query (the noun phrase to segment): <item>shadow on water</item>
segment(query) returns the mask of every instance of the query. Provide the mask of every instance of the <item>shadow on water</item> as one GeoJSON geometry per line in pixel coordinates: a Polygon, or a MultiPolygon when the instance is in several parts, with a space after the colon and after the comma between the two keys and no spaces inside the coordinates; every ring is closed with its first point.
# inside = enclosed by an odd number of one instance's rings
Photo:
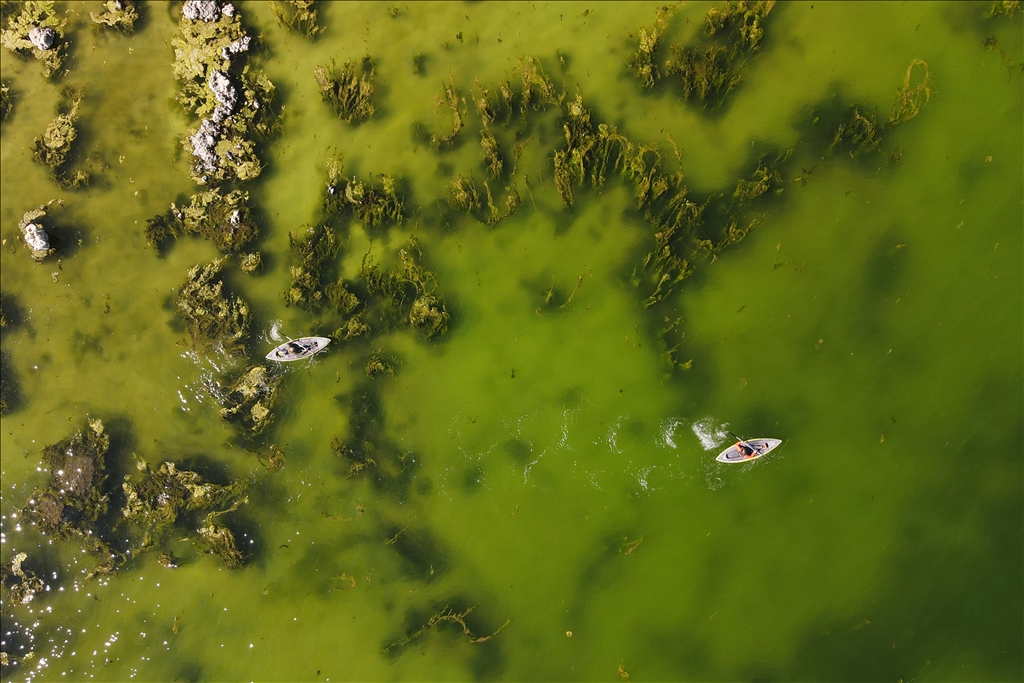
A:
{"type": "Polygon", "coordinates": [[[26,400],[21,389],[21,385],[10,356],[6,350],[0,350],[0,414],[7,415],[17,412],[25,406],[26,400]]]}
{"type": "Polygon", "coordinates": [[[500,640],[492,637],[504,627],[500,621],[492,616],[467,594],[457,594],[441,599],[435,599],[430,604],[407,609],[404,618],[403,635],[390,637],[383,645],[384,655],[390,658],[398,658],[410,648],[422,649],[431,639],[443,642],[450,652],[459,642],[471,642],[471,652],[467,665],[474,680],[487,681],[500,679],[505,670],[507,657],[500,640]]]}
{"type": "Polygon", "coordinates": [[[451,567],[451,554],[436,535],[427,528],[417,527],[402,527],[392,523],[385,523],[381,531],[386,539],[385,543],[392,547],[402,564],[403,571],[408,577],[429,583],[441,577],[451,567]]]}
{"type": "Polygon", "coordinates": [[[187,661],[181,663],[177,666],[172,680],[176,682],[189,683],[200,683],[206,679],[201,666],[198,662],[192,661],[187,661]]]}
{"type": "Polygon", "coordinates": [[[65,214],[56,220],[53,225],[47,228],[47,232],[51,240],[51,246],[55,251],[55,259],[66,259],[76,255],[81,248],[90,242],[90,231],[74,218],[65,214]]]}
{"type": "Polygon", "coordinates": [[[567,612],[566,623],[586,623],[588,619],[588,611],[593,601],[600,598],[606,589],[622,581],[629,569],[628,556],[632,552],[628,542],[643,537],[639,530],[620,527],[596,540],[589,558],[583,565],[576,584],[576,589],[567,612]]]}
{"type": "Polygon", "coordinates": [[[806,630],[790,668],[779,673],[782,680],[909,680],[928,671],[928,665],[944,667],[933,674],[942,677],[953,675],[960,663],[987,662],[993,680],[1018,680],[1024,665],[1024,628],[1019,617],[1024,611],[1024,590],[1019,579],[1024,571],[1024,524],[1020,514],[1024,499],[1021,493],[1022,467],[1020,456],[1024,425],[1019,409],[1023,397],[1020,385],[1001,377],[994,378],[976,392],[975,404],[986,408],[983,423],[961,424],[950,430],[965,435],[958,448],[942,449],[927,455],[934,478],[930,497],[912,500],[902,512],[905,525],[880,589],[853,614],[824,614],[806,630]],[[993,480],[1016,482],[999,493],[993,490],[993,480]],[[973,533],[966,534],[952,531],[967,524],[973,533]]]}
{"type": "Polygon", "coordinates": [[[386,435],[386,422],[378,389],[374,382],[383,380],[367,380],[348,393],[336,397],[340,404],[351,406],[348,437],[334,437],[330,446],[339,460],[339,474],[351,478],[367,476],[377,491],[392,496],[399,502],[405,502],[418,469],[417,459],[413,453],[404,450],[386,435]]]}

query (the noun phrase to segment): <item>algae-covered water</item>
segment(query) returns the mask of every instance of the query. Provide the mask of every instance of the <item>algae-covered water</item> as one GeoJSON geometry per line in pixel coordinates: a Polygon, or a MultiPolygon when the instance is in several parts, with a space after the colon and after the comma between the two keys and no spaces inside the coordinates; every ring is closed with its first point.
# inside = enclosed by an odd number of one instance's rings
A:
{"type": "MultiPolygon", "coordinates": [[[[101,31],[88,20],[98,3],[58,3],[72,45],[65,74],[47,83],[37,62],[2,54],[2,77],[16,97],[3,125],[0,220],[3,306],[2,527],[2,560],[21,554],[47,586],[27,604],[2,603],[5,680],[1021,680],[1024,666],[1024,18],[989,14],[989,3],[786,3],[774,7],[737,86],[713,107],[685,99],[669,77],[646,91],[628,67],[641,28],[655,24],[655,3],[317,3],[323,33],[314,41],[279,26],[268,3],[237,2],[243,23],[263,46],[248,59],[276,84],[282,130],[258,147],[265,171],[245,186],[260,227],[264,269],[252,276],[226,265],[226,285],[253,307],[248,353],[253,363],[282,339],[324,330],[323,314],[283,305],[293,257],[287,233],[319,218],[329,155],[343,154],[347,175],[392,174],[407,207],[404,223],[374,230],[346,218],[338,269],[354,282],[370,243],[387,260],[414,234],[451,315],[448,333],[431,339],[402,324],[287,367],[269,431],[253,440],[220,419],[210,391],[230,363],[224,355],[194,351],[173,303],[190,267],[218,256],[207,240],[184,236],[160,254],[144,238],[145,221],[195,192],[181,140],[196,124],[173,99],[178,87],[171,70],[181,4],[146,3],[134,34],[101,31]],[[102,419],[111,438],[105,487],[116,511],[122,478],[137,462],[176,462],[221,483],[249,476],[248,503],[223,517],[245,552],[245,565],[233,570],[182,540],[195,530],[174,527],[154,551],[122,557],[114,574],[85,578],[101,559],[82,540],[56,541],[23,519],[22,506],[49,480],[41,450],[68,437],[86,418],[102,419]],[[633,183],[611,174],[603,187],[575,186],[575,205],[563,209],[552,173],[567,104],[579,93],[596,121],[614,125],[634,143],[658,145],[666,173],[681,171],[693,195],[728,197],[765,154],[793,149],[773,192],[747,216],[761,220],[741,241],[710,253],[686,253],[694,272],[654,306],[642,265],[658,231],[636,207],[633,183]],[[445,189],[458,173],[484,181],[474,81],[493,90],[527,55],[535,58],[566,99],[519,124],[521,207],[493,226],[448,208],[445,189]],[[831,148],[822,127],[855,105],[884,122],[912,61],[927,62],[932,94],[917,116],[887,129],[879,148],[860,154],[831,148]],[[93,175],[87,188],[63,190],[31,156],[32,140],[46,130],[64,83],[83,91],[73,164],[93,175]],[[369,56],[375,65],[374,115],[358,125],[340,121],[312,79],[315,66],[369,56]],[[331,446],[369,419],[376,447],[396,455],[397,476],[353,471],[331,446]],[[16,229],[23,213],[54,198],[55,255],[34,264],[16,229]],[[749,465],[716,464],[727,430],[784,440],[778,450],[749,465]],[[433,101],[450,76],[466,101],[466,129],[440,151],[428,139],[452,123],[433,101]],[[377,350],[395,362],[395,374],[368,379],[363,365],[377,350]],[[269,472],[258,456],[274,443],[287,455],[283,468],[269,472]],[[160,550],[175,553],[177,569],[159,563],[160,550]]],[[[709,3],[682,3],[664,22],[664,46],[698,44],[709,3]]],[[[495,126],[508,156],[514,132],[495,126]]]]}

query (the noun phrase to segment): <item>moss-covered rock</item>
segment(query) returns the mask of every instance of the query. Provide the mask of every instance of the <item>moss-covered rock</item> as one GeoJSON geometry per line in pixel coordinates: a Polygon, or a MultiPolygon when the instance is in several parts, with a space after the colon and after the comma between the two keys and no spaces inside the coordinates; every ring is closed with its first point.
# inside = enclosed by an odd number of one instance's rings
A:
{"type": "Polygon", "coordinates": [[[24,508],[24,516],[44,534],[62,540],[78,536],[98,539],[105,534],[96,525],[108,509],[109,499],[102,486],[106,478],[106,456],[111,442],[104,429],[103,421],[97,419],[85,422],[68,438],[43,449],[43,459],[51,474],[45,487],[34,492],[24,508]]]}
{"type": "Polygon", "coordinates": [[[34,261],[41,262],[56,251],[51,244],[49,236],[46,231],[47,223],[45,219],[50,202],[25,213],[19,223],[19,229],[34,261]]]}
{"type": "Polygon", "coordinates": [[[237,423],[247,435],[254,436],[263,432],[269,427],[273,420],[272,408],[277,396],[280,376],[268,370],[266,366],[259,364],[250,367],[228,386],[222,395],[217,397],[221,405],[220,418],[228,422],[237,423]]]}
{"type": "Polygon", "coordinates": [[[15,3],[4,3],[4,26],[0,35],[0,45],[21,57],[33,56],[42,63],[44,78],[51,78],[61,69],[68,53],[68,45],[65,35],[65,21],[57,16],[54,2],[29,0],[25,2],[15,3]]]}
{"type": "Polygon", "coordinates": [[[35,138],[32,153],[33,160],[49,168],[51,177],[65,187],[76,187],[88,182],[88,174],[80,170],[70,171],[67,167],[73,144],[78,134],[76,123],[78,116],[78,110],[82,97],[81,92],[65,86],[62,90],[58,110],[58,115],[50,122],[42,136],[35,138]]]}
{"type": "Polygon", "coordinates": [[[173,72],[180,85],[177,99],[186,110],[202,121],[182,143],[195,159],[189,173],[198,184],[212,184],[230,180],[251,180],[261,173],[262,165],[256,154],[256,140],[271,135],[279,129],[279,120],[273,106],[275,87],[265,74],[242,65],[253,40],[245,31],[233,5],[210,0],[206,2],[187,2],[183,5],[179,36],[171,40],[175,53],[173,72]]]}

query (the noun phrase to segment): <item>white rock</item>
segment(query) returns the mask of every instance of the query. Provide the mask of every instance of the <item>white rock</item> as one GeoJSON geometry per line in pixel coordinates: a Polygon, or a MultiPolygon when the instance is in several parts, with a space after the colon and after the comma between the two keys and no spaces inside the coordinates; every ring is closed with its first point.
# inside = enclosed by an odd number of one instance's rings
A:
{"type": "Polygon", "coordinates": [[[205,171],[212,172],[217,170],[218,160],[215,149],[220,132],[216,124],[208,119],[203,119],[199,129],[190,138],[193,154],[198,160],[205,171]]]}
{"type": "Polygon", "coordinates": [[[33,258],[40,259],[48,255],[50,248],[50,242],[47,234],[41,225],[34,223],[29,223],[23,227],[23,232],[24,240],[31,250],[33,258]]]}
{"type": "Polygon", "coordinates": [[[238,91],[228,75],[222,71],[215,70],[211,72],[208,84],[216,99],[221,106],[217,108],[218,110],[222,108],[226,111],[218,118],[216,111],[213,119],[218,123],[235,112],[238,104],[238,91]]]}
{"type": "Polygon", "coordinates": [[[40,50],[45,51],[50,49],[53,45],[57,37],[57,33],[52,28],[46,27],[35,27],[30,30],[28,34],[28,38],[33,45],[40,50]]]}
{"type": "Polygon", "coordinates": [[[221,49],[221,53],[222,59],[229,60],[233,54],[237,54],[248,51],[250,45],[251,39],[248,35],[245,35],[221,49]]]}
{"type": "Polygon", "coordinates": [[[187,0],[182,7],[182,13],[185,18],[195,21],[200,20],[207,22],[217,21],[221,17],[222,8],[217,0],[187,0]]]}

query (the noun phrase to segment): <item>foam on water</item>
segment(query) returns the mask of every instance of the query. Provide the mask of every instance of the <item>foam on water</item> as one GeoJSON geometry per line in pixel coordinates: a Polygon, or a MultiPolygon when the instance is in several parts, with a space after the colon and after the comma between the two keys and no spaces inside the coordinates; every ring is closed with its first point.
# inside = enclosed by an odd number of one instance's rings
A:
{"type": "Polygon", "coordinates": [[[720,446],[728,440],[729,436],[726,430],[729,426],[728,423],[720,423],[712,417],[708,416],[695,421],[692,425],[691,429],[700,442],[701,446],[705,451],[709,451],[720,446]]]}

